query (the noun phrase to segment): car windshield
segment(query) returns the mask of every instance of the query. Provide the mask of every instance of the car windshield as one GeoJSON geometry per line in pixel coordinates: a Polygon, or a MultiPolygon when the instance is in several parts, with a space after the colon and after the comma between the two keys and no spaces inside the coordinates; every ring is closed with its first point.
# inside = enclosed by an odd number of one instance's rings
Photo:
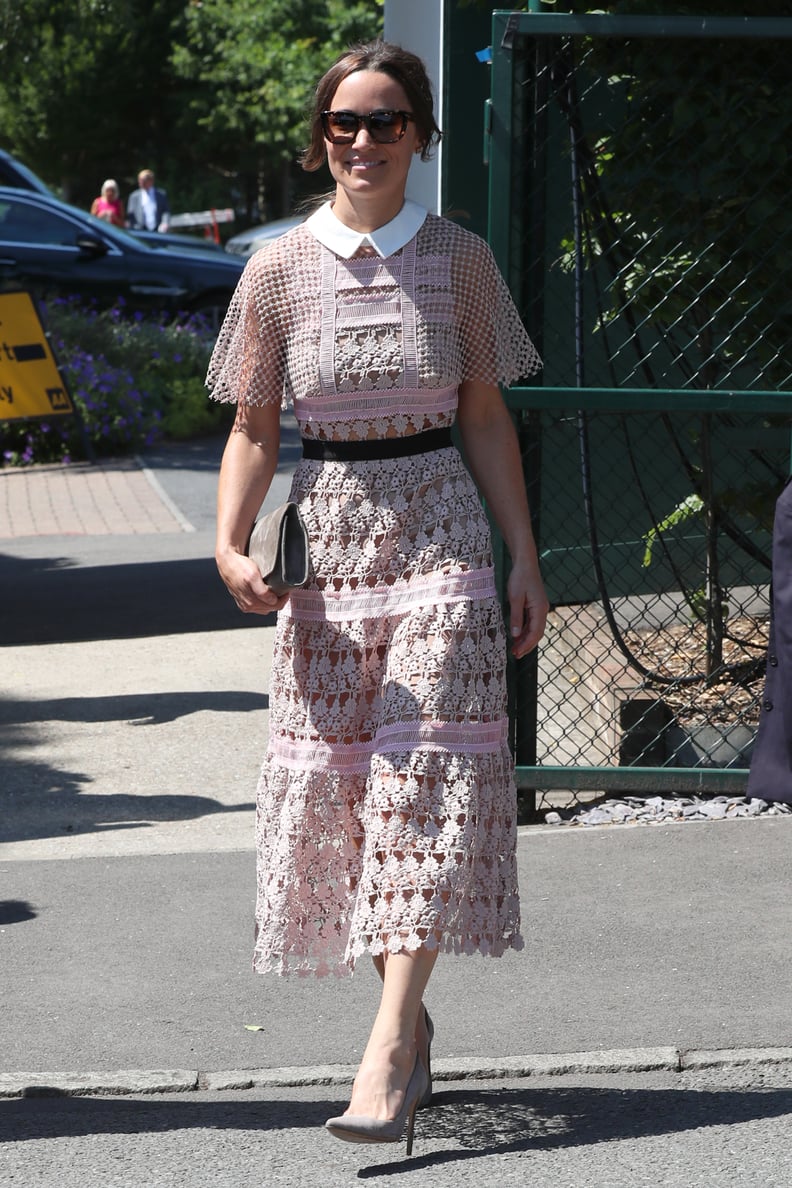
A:
{"type": "Polygon", "coordinates": [[[0,152],[0,184],[14,188],[18,188],[20,178],[25,179],[28,184],[25,188],[29,188],[33,191],[55,197],[53,191],[31,170],[21,162],[11,157],[4,152],[0,152]]]}

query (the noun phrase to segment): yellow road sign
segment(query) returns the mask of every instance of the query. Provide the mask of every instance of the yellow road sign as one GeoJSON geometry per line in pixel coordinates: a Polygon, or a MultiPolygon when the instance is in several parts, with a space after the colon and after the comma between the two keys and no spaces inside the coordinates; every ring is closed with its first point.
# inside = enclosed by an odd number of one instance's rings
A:
{"type": "Polygon", "coordinates": [[[65,383],[58,369],[35,306],[29,294],[25,292],[0,294],[0,420],[49,417],[74,413],[74,408],[65,383]]]}

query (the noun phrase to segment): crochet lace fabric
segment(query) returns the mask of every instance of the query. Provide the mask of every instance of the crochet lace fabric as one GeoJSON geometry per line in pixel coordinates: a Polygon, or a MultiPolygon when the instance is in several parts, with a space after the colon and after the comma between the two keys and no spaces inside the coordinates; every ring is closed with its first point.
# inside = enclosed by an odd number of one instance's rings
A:
{"type": "MultiPolygon", "coordinates": [[[[309,528],[314,577],[310,587],[294,592],[278,619],[270,683],[270,735],[257,795],[258,900],[255,969],[322,973],[345,973],[361,954],[427,948],[498,955],[508,947],[521,947],[516,869],[516,801],[507,731],[504,628],[494,583],[489,528],[475,487],[455,448],[405,458],[353,463],[301,461],[291,487],[309,528]]],[[[417,236],[393,257],[339,259],[302,226],[251,258],[220,334],[208,378],[215,399],[253,403],[291,399],[303,435],[338,440],[408,434],[454,422],[458,386],[466,379],[508,383],[541,366],[484,241],[446,221],[429,215],[417,236]]]]}
{"type": "MultiPolygon", "coordinates": [[[[486,242],[440,217],[429,215],[415,239],[394,256],[339,259],[321,245],[303,225],[252,256],[233,298],[209,368],[207,383],[215,400],[260,404],[272,401],[294,401],[298,418],[311,428],[310,408],[301,409],[305,401],[339,394],[382,393],[380,427],[390,425],[394,390],[456,388],[464,380],[510,383],[538,372],[541,362],[526,332],[486,242]]],[[[338,437],[359,436],[352,427],[338,429],[338,437]]]]}

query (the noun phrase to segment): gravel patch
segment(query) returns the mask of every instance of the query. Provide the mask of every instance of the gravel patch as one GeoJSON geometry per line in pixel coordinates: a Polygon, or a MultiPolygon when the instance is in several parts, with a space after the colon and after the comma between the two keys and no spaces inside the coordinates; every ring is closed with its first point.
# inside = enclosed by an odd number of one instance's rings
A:
{"type": "Polygon", "coordinates": [[[545,814],[545,824],[557,826],[580,826],[585,827],[628,824],[647,825],[693,821],[706,821],[788,815],[792,814],[792,805],[780,802],[767,802],[760,799],[730,796],[700,797],[637,797],[631,796],[607,801],[591,806],[581,806],[568,810],[551,810],[545,814]]]}

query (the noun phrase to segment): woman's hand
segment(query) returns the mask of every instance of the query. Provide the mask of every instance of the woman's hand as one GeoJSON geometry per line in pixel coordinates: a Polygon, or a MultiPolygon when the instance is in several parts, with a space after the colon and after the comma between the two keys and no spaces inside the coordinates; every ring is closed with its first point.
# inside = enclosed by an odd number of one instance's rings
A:
{"type": "Polygon", "coordinates": [[[278,595],[266,585],[255,563],[245,555],[231,549],[215,556],[220,575],[239,609],[244,613],[267,615],[274,613],[283,607],[290,595],[278,595]]]}
{"type": "Polygon", "coordinates": [[[544,632],[549,609],[549,605],[542,581],[535,567],[517,564],[512,567],[507,584],[507,593],[510,609],[510,629],[512,652],[517,659],[526,655],[536,647],[544,632]]]}
{"type": "Polygon", "coordinates": [[[238,405],[235,421],[224,450],[218,485],[218,506],[215,557],[219,573],[236,604],[243,613],[267,615],[281,609],[289,595],[278,595],[266,585],[256,564],[245,553],[252,525],[268,490],[277,464],[280,428],[278,404],[271,403],[263,406],[238,405]]]}

